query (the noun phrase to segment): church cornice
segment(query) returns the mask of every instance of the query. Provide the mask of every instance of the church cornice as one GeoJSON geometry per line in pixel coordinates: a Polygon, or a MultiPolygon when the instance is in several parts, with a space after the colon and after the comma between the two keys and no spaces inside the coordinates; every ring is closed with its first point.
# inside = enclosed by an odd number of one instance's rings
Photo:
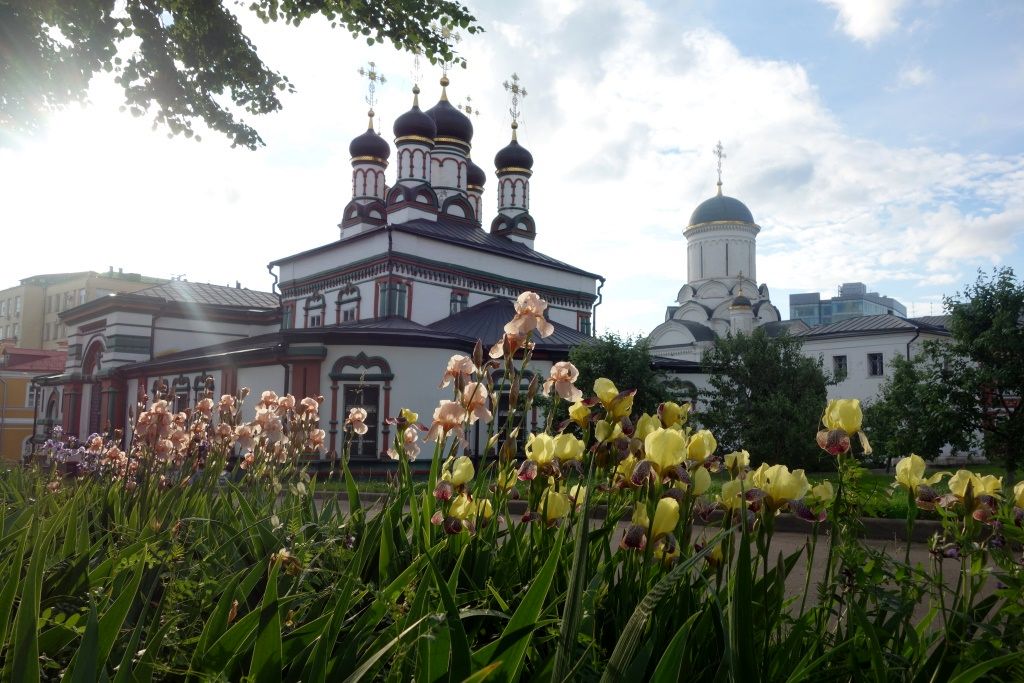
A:
{"type": "Polygon", "coordinates": [[[536,282],[507,278],[499,278],[490,273],[461,266],[457,268],[448,263],[431,260],[416,255],[393,251],[390,260],[385,256],[371,257],[352,264],[344,268],[318,272],[300,279],[291,280],[281,284],[282,296],[291,299],[302,299],[316,293],[328,291],[344,285],[373,279],[387,273],[451,287],[460,287],[477,293],[513,298],[523,291],[530,290],[538,291],[552,305],[576,310],[591,308],[597,297],[590,293],[553,287],[540,287],[536,282]]]}
{"type": "Polygon", "coordinates": [[[732,221],[712,221],[689,226],[684,229],[684,235],[695,235],[707,233],[716,232],[721,228],[726,227],[748,231],[755,235],[759,233],[761,227],[756,224],[732,221]]]}

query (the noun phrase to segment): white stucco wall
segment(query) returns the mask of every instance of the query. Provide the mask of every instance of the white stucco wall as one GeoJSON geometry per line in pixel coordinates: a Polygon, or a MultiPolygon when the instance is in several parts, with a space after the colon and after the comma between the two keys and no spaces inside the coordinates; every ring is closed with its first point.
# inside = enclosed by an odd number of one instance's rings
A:
{"type": "Polygon", "coordinates": [[[883,382],[892,372],[890,364],[895,356],[907,357],[907,344],[913,340],[910,351],[912,357],[920,351],[921,345],[926,339],[940,338],[932,335],[919,335],[915,341],[913,331],[890,334],[838,337],[825,339],[804,338],[803,352],[809,357],[822,359],[824,370],[831,375],[833,368],[833,357],[846,355],[847,361],[847,379],[827,388],[829,398],[858,398],[865,402],[874,401],[883,382]],[[884,370],[882,377],[869,375],[868,354],[879,353],[883,354],[884,370]]]}

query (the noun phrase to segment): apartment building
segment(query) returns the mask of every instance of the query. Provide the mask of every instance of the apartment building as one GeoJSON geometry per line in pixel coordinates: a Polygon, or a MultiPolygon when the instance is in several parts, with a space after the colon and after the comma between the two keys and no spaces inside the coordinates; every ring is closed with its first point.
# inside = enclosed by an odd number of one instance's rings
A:
{"type": "Polygon", "coordinates": [[[66,348],[68,331],[59,318],[59,313],[93,300],[116,293],[130,293],[168,281],[163,279],[144,276],[137,273],[124,273],[122,269],[115,270],[111,267],[106,273],[88,271],[37,275],[20,280],[20,284],[0,291],[0,340],[27,349],[56,350],[66,348]]]}

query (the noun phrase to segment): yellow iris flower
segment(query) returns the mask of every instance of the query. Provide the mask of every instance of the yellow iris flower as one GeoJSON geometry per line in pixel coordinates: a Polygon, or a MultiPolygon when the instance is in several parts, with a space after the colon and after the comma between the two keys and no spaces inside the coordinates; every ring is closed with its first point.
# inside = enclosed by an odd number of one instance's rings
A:
{"type": "Polygon", "coordinates": [[[525,449],[526,458],[533,461],[539,466],[551,463],[555,457],[555,445],[554,438],[547,434],[529,434],[525,449]]]}
{"type": "Polygon", "coordinates": [[[799,500],[805,496],[811,488],[804,471],[800,468],[790,472],[787,466],[779,464],[769,466],[767,463],[763,463],[760,467],[751,474],[751,484],[765,493],[768,501],[768,506],[774,509],[780,508],[788,501],[799,500]]]}
{"type": "Polygon", "coordinates": [[[895,477],[896,483],[905,489],[916,494],[919,487],[923,485],[930,486],[940,481],[942,477],[949,473],[937,473],[925,478],[926,465],[924,459],[914,453],[909,456],[901,459],[895,467],[895,477]]]}
{"type": "Polygon", "coordinates": [[[552,441],[552,450],[555,457],[562,462],[581,459],[584,451],[584,445],[581,440],[570,434],[563,433],[554,437],[552,441]]]}
{"type": "Polygon", "coordinates": [[[647,435],[645,442],[645,458],[650,462],[660,476],[665,471],[682,463],[685,451],[685,441],[681,431],[659,428],[647,435]]]}
{"type": "Polygon", "coordinates": [[[606,378],[600,378],[595,381],[594,388],[594,393],[601,401],[609,416],[613,421],[631,414],[635,391],[622,395],[613,382],[606,378]]]}
{"type": "Polygon", "coordinates": [[[717,446],[717,442],[711,432],[707,430],[699,430],[690,437],[689,443],[687,449],[687,454],[689,459],[698,463],[703,463],[707,457],[713,454],[717,446]]]}
{"type": "Polygon", "coordinates": [[[646,505],[639,504],[635,507],[632,519],[633,524],[642,527],[645,531],[650,528],[652,540],[656,540],[674,531],[680,519],[680,509],[679,504],[674,498],[664,497],[658,500],[652,525],[647,513],[646,505]]]}
{"type": "Polygon", "coordinates": [[[442,474],[442,479],[449,482],[454,486],[460,486],[466,484],[474,478],[475,474],[475,469],[472,460],[467,456],[460,456],[447,463],[442,474]]]}
{"type": "Polygon", "coordinates": [[[861,430],[863,416],[859,399],[833,399],[828,402],[822,422],[828,430],[841,429],[851,436],[861,430]]]}

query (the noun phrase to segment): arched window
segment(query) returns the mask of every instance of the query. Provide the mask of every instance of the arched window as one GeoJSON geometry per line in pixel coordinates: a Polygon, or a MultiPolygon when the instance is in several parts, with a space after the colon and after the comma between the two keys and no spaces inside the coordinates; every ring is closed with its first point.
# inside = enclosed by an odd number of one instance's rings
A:
{"type": "Polygon", "coordinates": [[[171,390],[171,394],[173,401],[173,412],[181,412],[190,407],[190,381],[188,377],[181,375],[172,381],[171,390]]]}
{"type": "Polygon", "coordinates": [[[355,285],[349,284],[339,290],[336,302],[336,322],[354,322],[360,320],[361,293],[355,285]]]}
{"type": "Polygon", "coordinates": [[[333,365],[329,375],[331,382],[331,409],[329,427],[331,452],[340,455],[346,446],[343,428],[344,421],[352,408],[363,408],[367,414],[366,422],[367,432],[362,435],[348,433],[350,453],[352,458],[375,459],[380,458],[389,445],[389,427],[383,419],[391,411],[390,400],[391,384],[394,378],[389,363],[382,357],[369,357],[361,351],[358,355],[339,358],[333,365]]]}
{"type": "Polygon", "coordinates": [[[193,403],[196,404],[204,397],[207,387],[214,394],[216,390],[216,385],[212,376],[204,373],[196,376],[193,381],[193,395],[194,393],[193,403]]]}
{"type": "Polygon", "coordinates": [[[311,328],[322,327],[324,323],[325,301],[323,295],[318,292],[307,299],[304,307],[305,315],[305,328],[311,328]]]}

